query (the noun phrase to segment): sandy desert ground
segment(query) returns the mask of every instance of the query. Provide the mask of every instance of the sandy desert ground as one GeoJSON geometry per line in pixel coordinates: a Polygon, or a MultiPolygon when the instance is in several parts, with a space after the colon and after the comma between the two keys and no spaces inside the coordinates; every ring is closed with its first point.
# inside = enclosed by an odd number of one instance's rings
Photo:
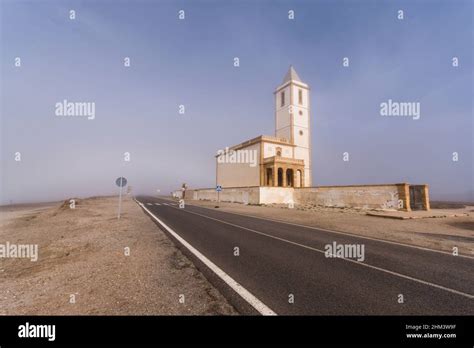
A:
{"type": "Polygon", "coordinates": [[[130,197],[124,198],[122,219],[117,219],[117,197],[102,197],[77,200],[75,209],[70,209],[69,203],[9,206],[0,208],[0,243],[38,244],[39,256],[37,263],[28,259],[10,258],[0,258],[0,315],[26,314],[35,315],[127,315],[157,315],[162,314],[185,315],[236,314],[235,310],[223,297],[142,211],[130,197]],[[130,248],[130,256],[125,255],[126,247],[130,248]],[[71,295],[75,295],[75,303],[71,303],[71,295]]]}
{"type": "MultiPolygon", "coordinates": [[[[390,212],[386,215],[392,214],[400,216],[417,218],[403,220],[371,216],[367,215],[368,211],[344,208],[329,208],[314,206],[296,206],[291,210],[285,205],[247,205],[236,203],[220,202],[218,205],[220,210],[229,212],[282,221],[325,229],[350,233],[358,235],[387,240],[439,250],[452,252],[454,247],[458,248],[460,254],[474,255],[474,206],[459,205],[459,209],[433,209],[429,212],[390,212]],[[440,216],[436,218],[419,218],[419,215],[440,216]]],[[[216,202],[186,199],[186,203],[216,209],[216,202]]],[[[382,214],[379,210],[369,213],[382,214]]]]}

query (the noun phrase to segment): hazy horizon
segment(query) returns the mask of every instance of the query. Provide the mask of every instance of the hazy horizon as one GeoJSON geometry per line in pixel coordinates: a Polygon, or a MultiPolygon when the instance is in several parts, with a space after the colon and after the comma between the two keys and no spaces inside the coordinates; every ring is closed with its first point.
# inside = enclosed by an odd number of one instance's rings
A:
{"type": "Polygon", "coordinates": [[[312,165],[314,186],[326,185],[377,184],[406,182],[429,185],[431,200],[474,201],[472,1],[456,1],[456,6],[447,1],[283,1],[90,1],[5,1],[1,2],[1,37],[0,204],[57,201],[69,198],[119,194],[114,180],[120,176],[126,177],[135,194],[167,194],[185,182],[192,188],[215,187],[215,151],[261,135],[274,135],[274,90],[281,82],[291,63],[302,80],[311,86],[312,165]],[[389,100],[420,103],[421,117],[417,120],[406,117],[381,117],[380,104],[389,100]],[[63,101],[95,103],[95,118],[55,116],[55,104],[63,101]],[[343,57],[350,57],[350,67],[342,67],[343,57]],[[398,9],[404,9],[405,19],[397,20],[398,9]],[[288,10],[295,10],[295,20],[288,20],[288,10]],[[452,67],[452,57],[459,57],[459,67],[452,67]],[[234,57],[240,57],[240,68],[233,67],[234,57]],[[179,20],[177,12],[185,9],[185,20],[179,20]],[[179,104],[185,105],[185,115],[178,114],[179,104]],[[124,67],[124,57],[130,57],[131,67],[124,67]],[[350,154],[349,163],[342,160],[344,151],[350,154]],[[76,19],[69,19],[70,9],[76,10],[76,19]],[[459,161],[453,163],[452,152],[459,153],[459,161]],[[15,67],[15,57],[21,57],[21,67],[15,67]],[[130,152],[130,162],[124,162],[124,152],[130,152]],[[21,162],[14,161],[16,152],[21,152],[21,162]]]}

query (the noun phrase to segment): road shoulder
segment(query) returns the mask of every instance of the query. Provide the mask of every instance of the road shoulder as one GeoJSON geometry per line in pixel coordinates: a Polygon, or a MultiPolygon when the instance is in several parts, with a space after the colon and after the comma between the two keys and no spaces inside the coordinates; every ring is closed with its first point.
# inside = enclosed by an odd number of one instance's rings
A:
{"type": "Polygon", "coordinates": [[[121,219],[117,220],[117,197],[98,197],[77,200],[75,209],[71,209],[68,202],[41,210],[24,210],[19,214],[2,214],[2,228],[0,234],[0,242],[37,244],[39,253],[38,261],[14,258],[1,258],[0,275],[1,314],[16,315],[185,315],[230,315],[238,313],[193,264],[150,219],[133,200],[128,197],[124,199],[121,219]]]}

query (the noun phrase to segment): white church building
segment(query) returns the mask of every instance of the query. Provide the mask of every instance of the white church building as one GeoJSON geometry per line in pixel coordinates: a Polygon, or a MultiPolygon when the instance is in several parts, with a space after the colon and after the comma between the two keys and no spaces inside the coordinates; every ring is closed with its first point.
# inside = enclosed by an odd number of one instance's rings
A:
{"type": "Polygon", "coordinates": [[[312,187],[311,158],[310,103],[310,87],[302,81],[291,65],[281,85],[277,87],[274,93],[275,103],[275,136],[262,135],[233,146],[218,151],[216,158],[216,185],[226,188],[237,187],[267,186],[274,187],[312,187]]]}
{"type": "MultiPolygon", "coordinates": [[[[260,136],[218,151],[216,157],[216,186],[212,188],[191,189],[187,190],[186,197],[198,200],[233,202],[248,204],[288,204],[288,206],[309,204],[330,207],[350,207],[362,209],[405,210],[430,210],[428,184],[414,185],[406,183],[372,184],[333,186],[313,186],[311,163],[311,128],[310,87],[302,81],[292,66],[285,76],[281,85],[277,87],[274,93],[275,107],[275,136],[260,136]]],[[[175,191],[177,198],[185,198],[182,191],[175,191]]]]}

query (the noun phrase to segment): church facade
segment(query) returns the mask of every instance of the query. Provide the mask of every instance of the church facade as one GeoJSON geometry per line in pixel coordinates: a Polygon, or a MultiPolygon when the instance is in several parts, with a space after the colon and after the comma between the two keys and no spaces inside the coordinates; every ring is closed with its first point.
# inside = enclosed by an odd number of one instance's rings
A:
{"type": "MultiPolygon", "coordinates": [[[[284,204],[291,208],[294,204],[333,207],[346,207],[362,209],[400,210],[405,211],[430,209],[428,184],[414,185],[408,183],[374,184],[326,186],[313,186],[311,163],[311,116],[310,87],[300,79],[294,68],[290,67],[282,82],[274,91],[275,119],[275,134],[271,136],[262,135],[218,151],[216,156],[216,187],[187,190],[186,196],[196,200],[204,200],[251,204],[284,204]]],[[[175,191],[176,197],[182,197],[183,191],[175,191]]]]}
{"type": "Polygon", "coordinates": [[[291,65],[281,85],[277,87],[274,93],[275,107],[275,136],[260,136],[241,143],[218,151],[216,158],[216,185],[226,188],[237,187],[267,186],[272,187],[312,187],[311,157],[310,96],[310,87],[300,79],[294,68],[291,65]]]}

